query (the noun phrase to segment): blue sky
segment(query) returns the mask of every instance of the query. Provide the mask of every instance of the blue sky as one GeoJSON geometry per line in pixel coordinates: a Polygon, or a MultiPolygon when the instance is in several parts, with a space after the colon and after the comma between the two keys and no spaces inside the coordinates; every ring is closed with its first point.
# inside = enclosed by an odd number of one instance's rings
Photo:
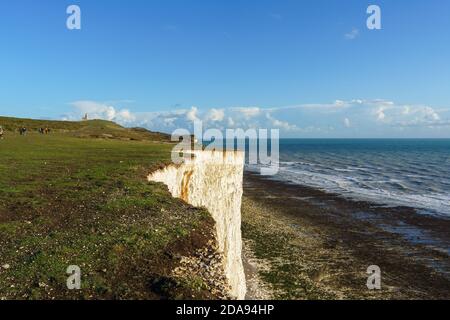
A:
{"type": "Polygon", "coordinates": [[[441,0],[413,1],[314,0],[309,1],[177,0],[119,0],[49,1],[16,0],[0,2],[0,114],[19,117],[78,119],[83,112],[127,125],[142,125],[154,130],[171,131],[178,127],[189,127],[189,120],[202,119],[211,127],[279,127],[284,137],[450,137],[450,2],[441,0]],[[80,5],[82,15],[82,29],[69,31],[66,27],[66,7],[72,4],[80,5]],[[367,30],[366,25],[368,4],[378,4],[382,11],[382,30],[367,30]]]}

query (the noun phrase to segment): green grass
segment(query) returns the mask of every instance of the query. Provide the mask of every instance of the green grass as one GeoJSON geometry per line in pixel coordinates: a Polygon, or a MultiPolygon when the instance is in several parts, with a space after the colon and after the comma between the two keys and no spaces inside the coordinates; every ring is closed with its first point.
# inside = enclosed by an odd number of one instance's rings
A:
{"type": "MultiPolygon", "coordinates": [[[[26,136],[20,136],[13,131],[25,121],[28,128],[42,126],[41,122],[0,118],[0,125],[10,130],[0,142],[0,266],[8,264],[8,269],[0,269],[0,298],[13,299],[51,299],[136,298],[140,299],[161,298],[160,294],[152,289],[152,280],[170,277],[170,272],[177,262],[174,257],[189,246],[194,230],[211,229],[212,221],[206,210],[192,208],[184,203],[171,197],[164,185],[146,182],[146,176],[151,170],[169,162],[172,145],[149,139],[146,133],[138,132],[141,137],[130,140],[130,131],[108,122],[97,121],[78,123],[54,122],[46,124],[55,129],[50,135],[41,135],[32,131],[26,136]],[[82,271],[82,291],[71,291],[66,288],[66,268],[70,265],[79,265],[82,271]],[[80,138],[80,131],[102,134],[103,130],[114,132],[114,139],[80,138]]],[[[191,297],[194,293],[187,287],[177,286],[173,293],[176,297],[191,297]]]]}
{"type": "Polygon", "coordinates": [[[4,117],[0,117],[0,124],[6,132],[6,136],[13,135],[19,131],[19,128],[25,127],[31,133],[37,133],[40,128],[49,128],[54,133],[58,133],[73,137],[88,138],[116,139],[125,140],[142,140],[161,141],[166,142],[170,141],[170,136],[164,133],[152,132],[142,128],[125,128],[111,121],[100,120],[78,121],[57,121],[41,120],[23,119],[4,117]]]}

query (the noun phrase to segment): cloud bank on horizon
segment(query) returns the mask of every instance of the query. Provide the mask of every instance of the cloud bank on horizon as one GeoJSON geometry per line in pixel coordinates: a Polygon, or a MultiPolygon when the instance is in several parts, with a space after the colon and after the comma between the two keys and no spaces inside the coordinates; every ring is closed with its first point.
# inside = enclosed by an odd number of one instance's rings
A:
{"type": "Polygon", "coordinates": [[[71,103],[72,111],[62,116],[62,120],[79,120],[86,112],[90,119],[101,119],[113,121],[127,127],[143,127],[153,131],[170,133],[179,128],[187,129],[192,131],[193,121],[202,120],[204,129],[213,128],[221,130],[241,128],[245,130],[250,128],[263,129],[279,129],[281,137],[292,138],[373,138],[406,137],[435,138],[450,137],[450,108],[437,108],[425,105],[400,104],[383,99],[371,100],[354,99],[347,101],[339,100],[326,104],[304,104],[288,106],[267,108],[257,106],[201,109],[194,106],[187,108],[156,112],[134,112],[126,108],[122,108],[115,103],[105,103],[94,101],[76,101],[71,103]]]}

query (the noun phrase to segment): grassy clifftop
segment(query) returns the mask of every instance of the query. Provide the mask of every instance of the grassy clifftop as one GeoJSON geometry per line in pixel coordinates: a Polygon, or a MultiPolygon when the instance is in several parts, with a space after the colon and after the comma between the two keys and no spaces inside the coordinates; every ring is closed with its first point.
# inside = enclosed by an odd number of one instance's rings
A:
{"type": "Polygon", "coordinates": [[[0,124],[9,131],[0,142],[0,299],[68,299],[119,298],[123,299],[194,298],[212,298],[204,283],[194,277],[187,279],[174,278],[173,273],[182,255],[187,255],[204,246],[212,238],[213,222],[206,210],[193,208],[182,202],[172,198],[164,186],[146,181],[147,172],[168,162],[172,145],[150,139],[146,131],[126,129],[106,121],[68,122],[55,122],[0,118],[0,124]],[[68,290],[66,286],[68,265],[79,265],[82,273],[82,290],[68,290]],[[113,134],[115,139],[96,139],[88,138],[94,133],[100,137],[103,133],[113,134]],[[52,134],[42,135],[34,131],[41,126],[52,128],[52,134]],[[19,126],[26,126],[30,131],[25,137],[14,132],[19,126]],[[137,141],[122,141],[131,137],[137,141]]]}

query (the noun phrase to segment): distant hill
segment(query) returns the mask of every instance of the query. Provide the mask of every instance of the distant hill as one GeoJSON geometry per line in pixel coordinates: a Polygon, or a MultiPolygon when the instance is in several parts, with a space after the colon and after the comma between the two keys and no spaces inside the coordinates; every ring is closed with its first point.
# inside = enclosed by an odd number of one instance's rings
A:
{"type": "Polygon", "coordinates": [[[163,133],[153,132],[143,128],[125,128],[113,122],[104,120],[70,121],[39,120],[7,117],[0,117],[0,125],[8,132],[18,132],[19,128],[24,127],[28,129],[28,132],[37,132],[41,128],[49,128],[53,132],[62,133],[81,138],[97,138],[110,139],[133,140],[170,141],[170,135],[163,133]]]}

